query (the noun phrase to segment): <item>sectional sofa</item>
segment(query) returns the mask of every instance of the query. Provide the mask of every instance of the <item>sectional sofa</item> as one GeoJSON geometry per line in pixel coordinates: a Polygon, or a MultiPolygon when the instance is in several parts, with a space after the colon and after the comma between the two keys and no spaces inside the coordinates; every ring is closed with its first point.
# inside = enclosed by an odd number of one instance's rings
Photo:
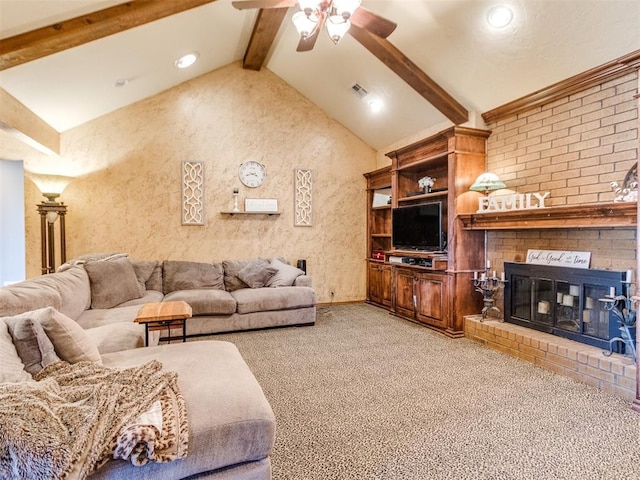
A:
{"type": "MultiPolygon", "coordinates": [[[[193,316],[187,322],[187,336],[201,335],[291,325],[311,325],[315,323],[316,311],[316,295],[311,285],[311,278],[302,271],[277,258],[271,259],[227,260],[215,263],[180,261],[131,261],[127,254],[113,254],[105,256],[95,256],[96,260],[77,259],[62,266],[58,272],[0,288],[0,316],[13,315],[43,307],[52,306],[78,323],[88,334],[101,353],[109,353],[144,346],[144,327],[133,322],[142,303],[183,300],[192,306],[193,316]]],[[[150,345],[157,344],[159,335],[151,336],[150,345]]]]}
{"type": "MultiPolygon", "coordinates": [[[[149,463],[141,467],[122,460],[110,460],[89,477],[99,479],[190,479],[194,478],[267,480],[271,478],[270,454],[275,440],[275,418],[260,386],[233,343],[218,341],[200,341],[138,348],[144,346],[144,326],[132,322],[139,308],[146,302],[183,300],[191,304],[194,316],[188,320],[187,334],[192,335],[289,325],[309,325],[315,322],[315,296],[309,276],[279,259],[266,260],[260,259],[211,263],[173,261],[157,262],[133,262],[125,255],[112,255],[95,260],[70,262],[58,272],[0,288],[0,398],[22,397],[20,389],[37,383],[33,379],[64,361],[77,366],[93,362],[107,367],[130,368],[158,360],[165,371],[177,372],[177,382],[186,404],[189,435],[188,456],[166,463],[149,463]],[[36,351],[37,362],[26,361],[24,331],[35,332],[29,348],[36,351]],[[34,375],[30,370],[35,365],[42,369],[34,375]],[[38,337],[36,323],[42,331],[38,337]]],[[[10,456],[0,459],[0,477],[11,478],[11,460],[10,456]]],[[[11,411],[0,406],[0,429],[11,424],[11,411]]],[[[0,435],[0,443],[9,441],[0,435]]]]}

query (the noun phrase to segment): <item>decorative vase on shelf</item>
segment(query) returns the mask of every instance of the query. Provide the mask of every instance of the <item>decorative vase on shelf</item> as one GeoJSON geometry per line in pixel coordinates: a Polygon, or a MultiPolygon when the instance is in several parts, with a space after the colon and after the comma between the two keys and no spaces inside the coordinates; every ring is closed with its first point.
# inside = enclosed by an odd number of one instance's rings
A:
{"type": "Polygon", "coordinates": [[[430,193],[434,184],[436,180],[437,179],[427,176],[425,176],[418,181],[419,186],[423,189],[424,193],[430,193]]]}

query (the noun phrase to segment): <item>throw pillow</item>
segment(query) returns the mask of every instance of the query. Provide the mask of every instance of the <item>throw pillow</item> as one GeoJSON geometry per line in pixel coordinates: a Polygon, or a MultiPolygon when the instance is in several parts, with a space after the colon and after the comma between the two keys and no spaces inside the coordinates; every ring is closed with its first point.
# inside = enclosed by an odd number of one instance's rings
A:
{"type": "Polygon", "coordinates": [[[137,261],[132,263],[137,279],[139,286],[140,296],[143,296],[147,289],[146,285],[158,263],[157,261],[137,261]]]}
{"type": "Polygon", "coordinates": [[[248,286],[244,281],[239,278],[239,272],[247,265],[255,263],[260,263],[268,267],[269,263],[266,259],[257,258],[259,259],[243,260],[227,260],[223,261],[225,291],[231,292],[243,288],[247,288],[248,286]]]}
{"type": "Polygon", "coordinates": [[[15,348],[24,365],[27,372],[34,375],[47,366],[60,360],[55,353],[53,345],[45,333],[39,322],[31,318],[6,317],[5,321],[12,337],[15,348]]]}
{"type": "Polygon", "coordinates": [[[179,290],[185,290],[203,288],[211,288],[224,290],[224,281],[222,265],[218,263],[208,263],[184,261],[163,261],[163,291],[166,294],[179,290]]]}
{"type": "Polygon", "coordinates": [[[47,336],[51,341],[54,347],[56,353],[60,359],[73,364],[82,361],[89,361],[101,364],[102,360],[97,348],[90,339],[87,333],[78,323],[52,307],[49,307],[35,312],[33,318],[39,321],[43,328],[47,336]]]}
{"type": "Polygon", "coordinates": [[[276,269],[277,271],[266,283],[266,287],[275,287],[292,286],[297,277],[306,273],[302,270],[282,262],[276,258],[275,258],[270,261],[270,266],[276,269]]]}
{"type": "Polygon", "coordinates": [[[9,383],[21,382],[31,380],[31,376],[25,371],[23,362],[17,352],[7,326],[4,318],[0,318],[0,383],[9,383]]]}
{"type": "Polygon", "coordinates": [[[127,301],[141,297],[137,278],[130,260],[126,257],[121,257],[111,260],[86,262],[85,268],[89,276],[91,287],[91,309],[108,309],[127,301]]]}
{"type": "Polygon", "coordinates": [[[265,287],[267,283],[273,276],[277,272],[276,268],[270,266],[263,261],[252,261],[243,267],[238,273],[238,278],[251,288],[258,288],[265,287]]]}

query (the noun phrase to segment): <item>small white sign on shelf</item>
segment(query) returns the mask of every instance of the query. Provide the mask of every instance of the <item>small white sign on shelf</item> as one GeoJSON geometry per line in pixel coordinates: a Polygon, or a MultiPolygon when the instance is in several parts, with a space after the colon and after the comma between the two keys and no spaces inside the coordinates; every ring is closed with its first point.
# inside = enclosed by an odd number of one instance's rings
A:
{"type": "Polygon", "coordinates": [[[527,259],[525,263],[545,265],[570,267],[588,269],[590,262],[590,252],[562,251],[529,249],[527,253],[527,259]]]}
{"type": "Polygon", "coordinates": [[[391,188],[383,188],[374,190],[373,200],[372,203],[372,207],[386,206],[391,204],[391,188]]]}
{"type": "Polygon", "coordinates": [[[261,212],[278,213],[278,200],[269,198],[246,198],[245,201],[245,212],[261,212]]]}

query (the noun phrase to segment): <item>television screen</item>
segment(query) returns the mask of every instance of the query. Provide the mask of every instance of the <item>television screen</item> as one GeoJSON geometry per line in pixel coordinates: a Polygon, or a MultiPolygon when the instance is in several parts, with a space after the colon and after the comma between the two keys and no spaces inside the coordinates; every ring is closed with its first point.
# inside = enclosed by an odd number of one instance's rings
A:
{"type": "Polygon", "coordinates": [[[432,203],[395,208],[392,212],[392,242],[395,248],[412,250],[439,251],[443,251],[442,220],[442,205],[440,201],[432,203]]]}

